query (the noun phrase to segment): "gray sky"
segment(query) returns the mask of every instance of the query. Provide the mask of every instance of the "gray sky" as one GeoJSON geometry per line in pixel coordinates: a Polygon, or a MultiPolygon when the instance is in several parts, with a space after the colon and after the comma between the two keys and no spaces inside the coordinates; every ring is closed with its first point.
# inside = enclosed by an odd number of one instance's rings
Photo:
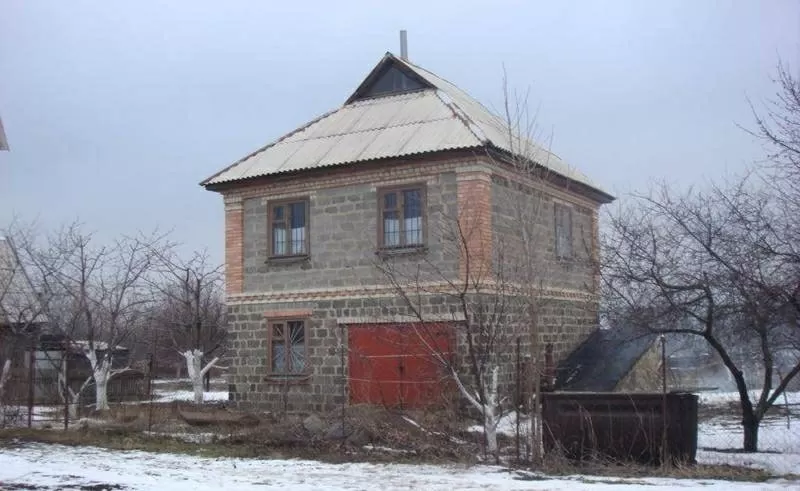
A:
{"type": "Polygon", "coordinates": [[[615,194],[621,194],[661,178],[684,184],[738,170],[762,156],[761,146],[735,125],[752,122],[746,97],[761,102],[775,92],[770,80],[779,57],[800,72],[800,7],[797,1],[631,1],[627,2],[445,1],[363,2],[149,1],[108,2],[0,0],[0,110],[12,152],[0,152],[0,226],[16,215],[49,228],[79,218],[102,238],[140,230],[173,229],[173,238],[193,248],[208,248],[215,260],[222,261],[223,213],[220,197],[197,186],[203,178],[323,112],[340,105],[386,51],[398,51],[398,30],[408,29],[410,60],[452,81],[492,108],[502,103],[502,64],[507,67],[511,85],[523,91],[530,86],[531,101],[540,106],[539,123],[546,132],[553,131],[552,150],[615,194]]]}

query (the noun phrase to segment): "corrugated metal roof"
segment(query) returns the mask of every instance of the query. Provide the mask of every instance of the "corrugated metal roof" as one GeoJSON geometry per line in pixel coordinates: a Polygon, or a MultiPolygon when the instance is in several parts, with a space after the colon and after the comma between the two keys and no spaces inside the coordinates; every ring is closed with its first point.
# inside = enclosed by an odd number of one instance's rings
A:
{"type": "Polygon", "coordinates": [[[202,185],[213,185],[244,179],[281,173],[378,159],[449,150],[492,146],[530,159],[566,177],[598,189],[587,177],[542,147],[525,138],[511,137],[504,121],[456,86],[430,72],[387,53],[379,65],[386,63],[398,63],[429,83],[432,88],[415,92],[351,101],[337,110],[325,115],[254,153],[206,180],[202,185]]]}
{"type": "Polygon", "coordinates": [[[444,100],[450,99],[455,107],[472,125],[477,126],[479,135],[493,145],[501,149],[534,161],[564,176],[595,188],[599,189],[587,176],[565,162],[553,153],[530,139],[530,135],[526,135],[522,132],[514,131],[509,132],[509,124],[505,119],[494,114],[478,101],[450,82],[430,72],[407,61],[398,58],[397,60],[436,87],[445,95],[444,100]]]}

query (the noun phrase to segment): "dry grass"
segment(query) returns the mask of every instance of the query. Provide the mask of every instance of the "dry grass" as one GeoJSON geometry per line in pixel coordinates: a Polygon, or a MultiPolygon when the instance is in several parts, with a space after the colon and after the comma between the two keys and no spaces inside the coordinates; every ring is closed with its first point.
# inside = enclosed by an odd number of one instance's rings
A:
{"type": "MultiPolygon", "coordinates": [[[[475,464],[482,451],[480,439],[463,431],[467,423],[451,412],[403,412],[368,406],[349,406],[343,415],[339,411],[319,416],[327,428],[343,422],[348,434],[359,434],[357,441],[328,439],[322,434],[310,434],[303,425],[306,414],[262,415],[258,426],[245,428],[218,426],[192,427],[178,417],[178,407],[193,407],[183,402],[146,405],[118,405],[105,414],[95,415],[87,425],[73,424],[67,432],[59,429],[0,429],[0,446],[30,441],[71,445],[90,445],[113,449],[176,453],[208,457],[259,458],[303,458],[335,463],[345,462],[446,463],[475,464]],[[407,417],[420,425],[409,423],[407,417]],[[203,437],[188,442],[193,437],[203,437]]],[[[657,467],[618,462],[598,458],[591,461],[576,463],[552,452],[542,467],[535,473],[519,468],[515,470],[520,479],[545,479],[549,477],[582,474],[611,479],[657,477],[763,482],[773,477],[764,471],[730,466],[684,465],[657,467]]],[[[228,411],[223,408],[205,406],[203,412],[228,411]]]]}
{"type": "Polygon", "coordinates": [[[595,459],[581,462],[576,462],[569,460],[555,452],[548,455],[540,471],[548,475],[559,476],[582,474],[596,476],[619,478],[651,478],[656,477],[701,480],[719,480],[753,482],[763,482],[776,477],[763,470],[725,465],[678,464],[662,466],[655,466],[626,462],[622,462],[600,457],[595,459]]]}

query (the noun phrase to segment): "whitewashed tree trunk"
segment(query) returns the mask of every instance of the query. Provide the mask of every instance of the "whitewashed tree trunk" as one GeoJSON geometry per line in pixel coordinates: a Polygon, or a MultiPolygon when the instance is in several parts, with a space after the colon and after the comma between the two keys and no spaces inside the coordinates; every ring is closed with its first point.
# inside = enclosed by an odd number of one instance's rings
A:
{"type": "Polygon", "coordinates": [[[486,440],[487,452],[497,460],[499,457],[497,438],[497,428],[498,420],[495,416],[494,408],[487,405],[484,408],[484,432],[486,440]]]}
{"type": "Polygon", "coordinates": [[[11,360],[6,360],[0,373],[0,426],[5,426],[6,421],[5,404],[4,402],[5,388],[10,375],[11,360]]]}
{"type": "Polygon", "coordinates": [[[0,403],[2,403],[3,398],[5,391],[5,387],[10,376],[11,360],[7,359],[4,364],[2,370],[0,373],[0,403]]]}
{"type": "Polygon", "coordinates": [[[485,397],[486,403],[483,408],[484,420],[484,429],[487,447],[487,453],[494,456],[496,463],[499,463],[499,451],[497,441],[497,427],[501,413],[498,402],[498,375],[499,367],[496,366],[491,369],[491,374],[485,397]]]}
{"type": "Polygon", "coordinates": [[[89,377],[82,385],[80,389],[76,392],[70,387],[67,384],[66,378],[64,376],[64,371],[62,367],[62,371],[58,374],[59,388],[59,395],[61,399],[68,407],[68,413],[70,420],[77,419],[78,413],[79,397],[85,388],[91,381],[94,377],[89,377]]]}
{"type": "Polygon", "coordinates": [[[109,410],[110,408],[108,401],[108,385],[110,378],[117,374],[127,370],[127,368],[114,371],[111,369],[113,360],[110,356],[105,356],[99,361],[97,357],[96,350],[90,349],[86,349],[84,353],[89,360],[95,385],[95,410],[100,411],[109,410]]]}
{"type": "Polygon", "coordinates": [[[498,395],[499,390],[498,385],[498,377],[499,367],[495,366],[490,370],[489,380],[484,384],[485,392],[484,400],[487,402],[483,405],[476,396],[470,393],[455,370],[451,369],[451,375],[455,381],[460,391],[470,404],[478,410],[483,417],[483,423],[486,446],[487,453],[491,454],[494,458],[495,462],[499,463],[499,450],[497,440],[497,428],[502,412],[499,406],[498,395]]]}
{"type": "Polygon", "coordinates": [[[198,349],[184,351],[182,354],[186,360],[187,366],[187,372],[192,384],[194,395],[194,402],[201,405],[204,401],[203,378],[210,369],[218,362],[219,358],[216,357],[203,367],[202,362],[203,352],[198,349]]]}

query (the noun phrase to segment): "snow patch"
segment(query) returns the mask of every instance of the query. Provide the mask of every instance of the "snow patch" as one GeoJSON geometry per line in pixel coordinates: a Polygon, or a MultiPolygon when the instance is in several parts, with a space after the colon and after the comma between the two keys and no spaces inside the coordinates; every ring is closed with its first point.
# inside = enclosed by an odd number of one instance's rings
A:
{"type": "MultiPolygon", "coordinates": [[[[665,489],[737,491],[754,488],[754,483],[702,480],[655,478],[622,479],[580,475],[552,478],[543,475],[515,472],[498,466],[426,465],[354,463],[333,464],[304,460],[209,458],[173,454],[110,450],[97,448],[28,443],[6,447],[0,457],[0,483],[5,487],[36,486],[55,489],[74,489],[84,487],[120,486],[130,490],[201,491],[224,489],[248,490],[282,490],[423,489],[433,491],[472,490],[541,490],[550,489],[630,491],[638,486],[651,490],[665,489]]],[[[785,489],[800,485],[800,481],[779,480],[755,484],[758,489],[769,491],[785,489]]]]}

